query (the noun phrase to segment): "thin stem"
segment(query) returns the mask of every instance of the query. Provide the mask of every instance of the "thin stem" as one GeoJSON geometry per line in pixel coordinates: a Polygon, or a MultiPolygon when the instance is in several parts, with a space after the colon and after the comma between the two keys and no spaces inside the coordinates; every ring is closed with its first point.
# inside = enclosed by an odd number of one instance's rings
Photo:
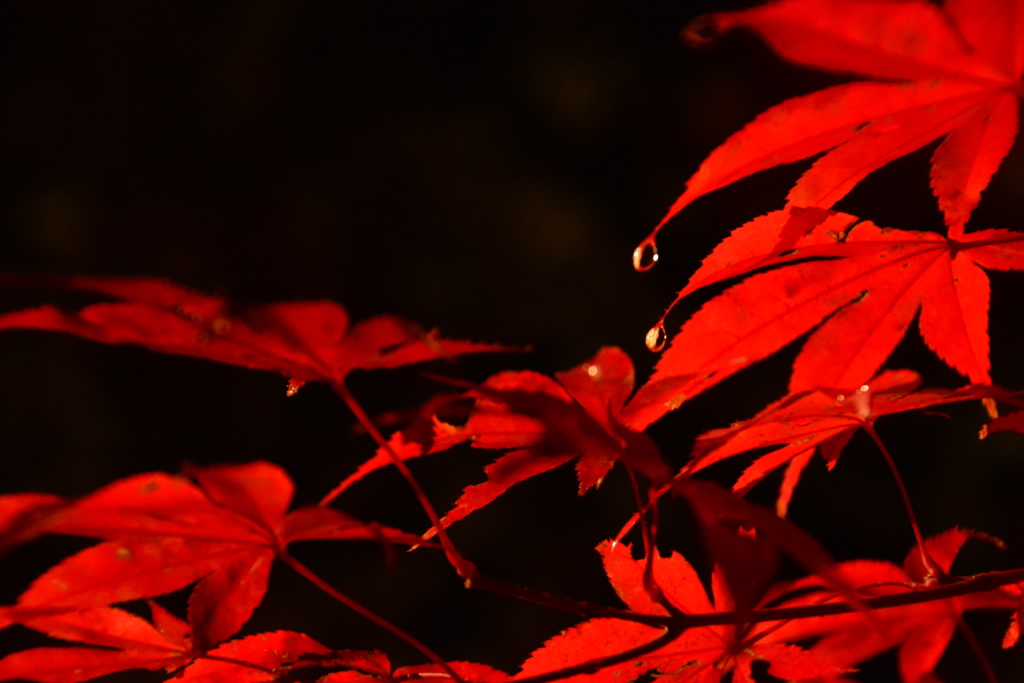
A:
{"type": "Polygon", "coordinates": [[[992,665],[984,650],[973,631],[964,620],[962,614],[958,614],[954,612],[953,615],[958,629],[964,637],[976,658],[984,674],[987,683],[999,683],[998,678],[992,665]]]}
{"type": "Polygon", "coordinates": [[[673,617],[638,613],[631,610],[607,607],[602,605],[560,597],[507,583],[478,573],[472,578],[466,580],[466,587],[513,598],[576,615],[586,619],[601,617],[620,619],[655,627],[666,627],[674,624],[673,617]]]}
{"type": "Polygon", "coordinates": [[[901,495],[915,537],[922,561],[930,576],[938,580],[946,574],[935,562],[927,552],[925,544],[909,495],[902,478],[894,461],[887,449],[875,430],[872,422],[864,422],[863,427],[875,443],[881,452],[894,477],[901,495]]]}
{"type": "MultiPolygon", "coordinates": [[[[654,617],[658,623],[666,625],[675,621],[684,622],[687,627],[696,627],[729,624],[742,624],[826,616],[862,611],[864,607],[875,609],[895,608],[994,590],[1003,586],[1024,581],[1024,568],[1020,569],[987,573],[965,578],[953,583],[872,598],[865,598],[857,605],[847,602],[812,605],[796,607],[785,607],[739,612],[688,614],[680,618],[666,617],[654,617]]],[[[1007,596],[1008,606],[1017,602],[1007,596]]]]}
{"type": "Polygon", "coordinates": [[[627,473],[637,510],[641,527],[641,535],[645,553],[645,557],[651,557],[656,550],[645,514],[646,508],[641,496],[638,483],[633,469],[623,464],[627,473]]]}
{"type": "Polygon", "coordinates": [[[631,467],[624,464],[631,486],[632,491],[640,518],[641,530],[645,553],[643,580],[644,590],[653,601],[663,607],[672,615],[680,612],[667,598],[654,577],[654,565],[657,552],[656,540],[653,531],[646,518],[644,501],[641,496],[639,486],[634,472],[631,467]]]}
{"type": "MultiPolygon", "coordinates": [[[[1024,568],[1012,570],[985,573],[960,579],[953,583],[863,599],[857,604],[846,602],[728,612],[685,614],[677,616],[667,616],[643,614],[583,603],[575,603],[583,607],[575,609],[563,609],[586,617],[603,616],[655,626],[688,628],[721,625],[736,625],[837,615],[871,609],[884,609],[908,606],[971,594],[992,591],[1006,585],[1024,582],[1024,568]]],[[[1007,607],[1015,607],[1017,603],[1007,595],[1007,607]]],[[[547,606],[548,602],[536,601],[547,606]]]]}
{"type": "MultiPolygon", "coordinates": [[[[664,485],[649,495],[649,499],[642,509],[630,517],[613,540],[617,544],[632,528],[640,518],[645,513],[656,504],[660,497],[669,491],[672,486],[672,482],[664,485]]],[[[673,482],[688,470],[684,467],[682,471],[673,477],[673,482]]]]}
{"type": "Polygon", "coordinates": [[[406,464],[398,456],[359,403],[343,383],[339,382],[331,385],[360,423],[377,443],[389,456],[412,489],[435,529],[448,559],[465,583],[466,588],[482,590],[522,600],[588,618],[600,616],[619,618],[651,625],[650,619],[658,617],[654,615],[642,615],[626,610],[615,609],[558,597],[510,584],[482,575],[474,564],[461,556],[455,548],[434,508],[406,464]]]}
{"type": "Polygon", "coordinates": [[[343,382],[334,382],[331,386],[343,400],[359,422],[379,446],[384,450],[411,488],[436,531],[439,540],[449,561],[462,579],[468,579],[477,573],[474,565],[459,554],[442,524],[439,516],[407,465],[395,452],[368,415],[343,382]]]}
{"type": "Polygon", "coordinates": [[[667,628],[664,633],[654,640],[627,651],[605,657],[596,658],[576,665],[529,677],[516,678],[514,683],[545,683],[581,674],[590,674],[607,667],[637,658],[666,646],[681,635],[685,628],[667,628]]]}
{"type": "Polygon", "coordinates": [[[413,647],[435,664],[439,665],[456,683],[465,683],[446,661],[417,639],[397,626],[392,624],[369,609],[364,607],[339,591],[329,584],[307,567],[284,551],[278,551],[278,557],[298,573],[330,596],[377,625],[401,639],[413,647]]]}

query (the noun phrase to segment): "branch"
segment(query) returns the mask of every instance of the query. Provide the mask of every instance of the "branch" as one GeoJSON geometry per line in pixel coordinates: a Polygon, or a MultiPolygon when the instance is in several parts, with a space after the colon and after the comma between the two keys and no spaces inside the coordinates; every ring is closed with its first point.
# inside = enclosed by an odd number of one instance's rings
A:
{"type": "Polygon", "coordinates": [[[476,567],[458,553],[436,511],[404,461],[399,457],[368,415],[343,382],[334,382],[331,386],[378,445],[384,450],[411,488],[435,529],[446,556],[461,578],[466,579],[477,572],[476,567]]]}
{"type": "Polygon", "coordinates": [[[779,620],[787,620],[826,616],[862,611],[864,606],[874,610],[906,606],[994,590],[1000,587],[1024,581],[1024,568],[1012,570],[991,572],[963,578],[948,584],[900,593],[863,599],[859,605],[848,603],[835,603],[794,607],[785,607],[736,612],[689,614],[679,618],[654,616],[653,620],[663,625],[676,621],[684,621],[687,627],[745,624],[779,620]]]}
{"type": "Polygon", "coordinates": [[[940,580],[946,574],[935,562],[928,553],[920,527],[907,490],[895,462],[875,430],[872,422],[865,422],[862,426],[880,450],[896,482],[915,537],[922,563],[928,572],[929,576],[936,580],[940,580]]]}
{"type": "Polygon", "coordinates": [[[342,593],[329,584],[307,567],[282,550],[278,552],[278,557],[298,573],[336,600],[348,607],[367,619],[401,639],[413,647],[435,664],[439,665],[456,683],[465,683],[446,661],[417,639],[342,593]]]}

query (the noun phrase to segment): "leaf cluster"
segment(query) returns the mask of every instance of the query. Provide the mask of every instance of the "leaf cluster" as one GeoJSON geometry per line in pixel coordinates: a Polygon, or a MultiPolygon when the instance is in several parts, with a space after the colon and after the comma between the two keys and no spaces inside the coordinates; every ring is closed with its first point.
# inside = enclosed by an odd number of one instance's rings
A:
{"type": "Polygon", "coordinates": [[[702,16],[683,32],[696,45],[737,27],[756,33],[786,61],[865,79],[782,102],[762,114],[708,155],[662,221],[634,253],[634,267],[645,271],[658,260],[654,236],[694,200],[763,169],[818,156],[775,211],[752,219],[720,242],[680,291],[677,302],[710,285],[726,285],[669,336],[663,316],[646,335],[649,348],[661,354],[653,372],[638,388],[633,360],[619,347],[603,347],[581,365],[549,376],[529,370],[501,372],[479,382],[431,374],[443,390],[393,433],[366,411],[349,386],[349,375],[519,348],[450,339],[393,315],[352,323],[343,307],[330,301],[296,301],[250,306],[153,278],[4,276],[3,286],[79,292],[102,299],[70,311],[49,304],[0,314],[0,330],[47,331],[276,373],[286,378],[289,397],[311,382],[326,384],[377,443],[377,451],[315,505],[291,509],[295,486],[284,469],[265,461],[136,474],[73,501],[41,492],[0,496],[0,554],[54,533],[99,540],[37,576],[12,605],[0,607],[0,629],[19,626],[69,644],[16,651],[0,659],[0,679],[75,683],[130,669],[165,670],[174,680],[386,683],[434,678],[464,682],[633,681],[647,675],[694,683],[780,680],[837,683],[856,680],[858,668],[887,650],[895,652],[904,683],[937,682],[936,667],[957,630],[976,652],[982,677],[997,677],[963,615],[970,610],[1001,610],[1008,618],[1002,647],[1016,644],[1024,611],[1024,568],[959,576],[953,563],[968,538],[1003,544],[981,532],[958,528],[925,538],[894,456],[875,431],[878,418],[971,401],[991,419],[982,434],[1024,431],[1024,399],[993,383],[989,335],[990,270],[1024,270],[1024,233],[991,227],[968,231],[967,222],[1016,137],[1024,60],[1024,0],[776,0],[757,8],[702,16]],[[397,544],[435,553],[468,587],[575,615],[583,621],[540,645],[513,675],[480,663],[453,661],[324,580],[290,553],[293,542],[370,541],[389,551],[397,544]],[[623,470],[633,490],[637,514],[596,550],[621,606],[585,602],[509,583],[481,572],[447,529],[495,501],[516,484],[572,463],[580,496],[597,489],[614,468],[623,470]],[[901,565],[869,559],[835,562],[821,542],[786,518],[796,485],[817,453],[831,469],[858,430],[873,440],[900,490],[915,543],[901,565]],[[238,636],[261,603],[276,566],[287,567],[343,606],[416,648],[426,663],[394,669],[383,652],[334,648],[288,630],[238,636]],[[749,419],[703,433],[680,468],[667,459],[647,429],[700,394],[804,336],[785,395],[749,419]],[[931,185],[944,221],[942,232],[885,227],[833,208],[856,184],[880,166],[941,139],[931,158],[931,185]],[[391,466],[399,471],[430,520],[430,529],[413,534],[339,510],[347,491],[391,466]],[[406,464],[462,446],[501,452],[442,516],[406,464]],[[957,389],[925,388],[918,372],[884,366],[915,320],[926,345],[967,383],[957,389]],[[658,549],[662,501],[670,495],[688,505],[707,565],[658,549]],[[707,467],[757,451],[730,491],[702,477],[707,467]],[[785,468],[774,510],[748,502],[743,496],[779,468],[785,468]],[[156,599],[187,591],[187,613],[178,615],[156,599]],[[784,562],[800,567],[800,578],[783,578],[784,562]]]}

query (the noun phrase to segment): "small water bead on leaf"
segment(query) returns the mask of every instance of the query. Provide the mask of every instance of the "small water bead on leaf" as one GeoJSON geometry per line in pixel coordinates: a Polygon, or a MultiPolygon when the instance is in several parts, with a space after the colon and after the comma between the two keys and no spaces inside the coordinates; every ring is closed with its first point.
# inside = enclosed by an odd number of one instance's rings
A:
{"type": "Polygon", "coordinates": [[[653,352],[659,352],[664,349],[667,339],[667,334],[663,324],[659,322],[647,332],[645,342],[648,349],[653,352]]]}
{"type": "Polygon", "coordinates": [[[856,410],[858,417],[865,420],[871,415],[871,397],[869,385],[865,384],[858,388],[850,399],[856,410]]]}
{"type": "Polygon", "coordinates": [[[635,270],[639,272],[643,272],[651,269],[658,260],[659,256],[656,244],[652,237],[648,237],[636,247],[633,253],[633,265],[635,270]]]}
{"type": "Polygon", "coordinates": [[[296,395],[299,390],[303,387],[306,382],[303,380],[289,379],[286,391],[286,396],[289,397],[296,395]]]}

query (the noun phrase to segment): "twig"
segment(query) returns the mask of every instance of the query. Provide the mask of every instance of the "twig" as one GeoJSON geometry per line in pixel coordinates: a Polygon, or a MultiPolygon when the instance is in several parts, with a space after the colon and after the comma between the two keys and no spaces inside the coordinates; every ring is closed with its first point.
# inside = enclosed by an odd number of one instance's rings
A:
{"type": "Polygon", "coordinates": [[[457,683],[465,683],[446,661],[417,639],[342,593],[329,584],[314,572],[284,551],[278,550],[278,557],[298,573],[330,596],[377,625],[403,640],[440,667],[457,683]]]}

